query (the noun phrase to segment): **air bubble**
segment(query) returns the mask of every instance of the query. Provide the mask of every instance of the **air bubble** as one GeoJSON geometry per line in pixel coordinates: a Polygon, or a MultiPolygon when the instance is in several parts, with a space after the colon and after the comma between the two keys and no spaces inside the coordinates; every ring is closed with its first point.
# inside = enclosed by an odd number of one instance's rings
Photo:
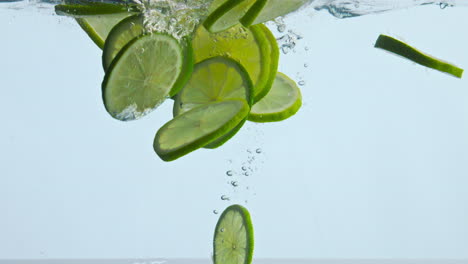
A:
{"type": "Polygon", "coordinates": [[[221,200],[225,201],[229,201],[230,199],[228,196],[224,195],[222,195],[221,198],[221,200]]]}
{"type": "Polygon", "coordinates": [[[297,83],[301,86],[303,86],[307,83],[303,80],[302,80],[297,83]]]}
{"type": "Polygon", "coordinates": [[[213,212],[216,216],[219,212],[217,210],[213,210],[213,212]]]}
{"type": "Polygon", "coordinates": [[[226,172],[226,175],[230,177],[233,176],[234,172],[233,174],[233,171],[230,170],[226,172]]]}
{"type": "Polygon", "coordinates": [[[237,187],[238,186],[238,182],[236,181],[231,181],[231,185],[234,187],[237,187]]]}
{"type": "Polygon", "coordinates": [[[256,148],[256,153],[258,154],[262,153],[262,151],[259,147],[257,150],[256,148]]]}

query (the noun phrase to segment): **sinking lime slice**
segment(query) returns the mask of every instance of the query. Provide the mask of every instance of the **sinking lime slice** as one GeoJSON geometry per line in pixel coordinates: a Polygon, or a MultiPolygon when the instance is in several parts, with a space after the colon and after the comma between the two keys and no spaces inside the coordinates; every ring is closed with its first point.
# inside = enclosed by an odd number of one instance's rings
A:
{"type": "Polygon", "coordinates": [[[226,100],[226,101],[210,103],[195,108],[176,117],[160,128],[155,137],[154,142],[154,149],[161,159],[165,161],[171,161],[179,158],[210,143],[234,128],[247,116],[250,109],[249,105],[243,100],[226,100]]]}
{"type": "Polygon", "coordinates": [[[375,47],[383,49],[401,56],[413,61],[414,62],[427,67],[443,72],[450,74],[456,77],[461,78],[464,70],[456,66],[433,57],[422,52],[414,48],[409,45],[391,37],[384,35],[380,35],[375,44],[375,47]]]}
{"type": "Polygon", "coordinates": [[[231,205],[222,213],[217,223],[214,234],[214,240],[213,244],[214,248],[213,259],[214,264],[248,264],[252,263],[254,243],[254,233],[250,215],[247,209],[240,205],[231,205]]]}
{"type": "Polygon", "coordinates": [[[71,16],[77,18],[77,17],[86,16],[104,15],[120,13],[137,12],[139,11],[138,7],[134,4],[130,5],[120,4],[114,3],[114,4],[99,2],[90,2],[90,1],[85,4],[60,4],[55,6],[55,11],[58,15],[71,16]]]}
{"type": "Polygon", "coordinates": [[[283,16],[294,11],[298,9],[311,0],[258,0],[250,9],[240,20],[240,21],[244,26],[248,26],[266,22],[274,19],[280,16],[283,16]]]}
{"type": "Polygon", "coordinates": [[[126,18],[117,24],[110,32],[105,42],[102,59],[104,70],[107,70],[113,60],[120,50],[133,39],[143,34],[144,32],[143,17],[140,15],[135,15],[130,17],[126,18]]]}
{"type": "MultiPolygon", "coordinates": [[[[252,103],[251,95],[252,91],[252,83],[245,69],[240,64],[233,60],[225,57],[214,57],[201,62],[195,65],[191,78],[183,89],[179,92],[175,98],[173,112],[175,117],[198,106],[217,101],[223,101],[229,99],[236,99],[245,100],[250,106],[252,103]]],[[[210,148],[216,148],[222,145],[234,136],[240,129],[245,122],[240,122],[237,127],[212,142],[203,147],[210,148]]]]}
{"type": "Polygon", "coordinates": [[[269,63],[270,67],[270,71],[268,75],[268,78],[264,87],[264,88],[259,90],[254,98],[254,102],[260,101],[270,90],[276,77],[278,69],[279,61],[279,55],[280,53],[278,44],[275,37],[269,29],[263,23],[252,27],[256,27],[257,26],[261,28],[269,44],[268,47],[268,54],[270,54],[270,61],[269,63]]]}
{"type": "Polygon", "coordinates": [[[106,15],[101,15],[89,16],[78,18],[76,20],[80,26],[88,35],[93,41],[96,45],[102,49],[104,46],[105,41],[109,33],[113,27],[125,18],[133,14],[131,13],[125,12],[123,13],[112,14],[106,15]]]}
{"type": "Polygon", "coordinates": [[[180,77],[178,76],[189,75],[191,68],[184,65],[184,58],[183,49],[177,40],[167,35],[154,33],[140,36],[134,39],[121,50],[110,66],[106,74],[102,85],[104,102],[106,109],[112,117],[124,121],[137,119],[145,115],[150,112],[162,103],[165,99],[169,97],[173,89],[179,89],[174,86],[180,77]]]}
{"type": "Polygon", "coordinates": [[[245,15],[250,8],[257,0],[228,0],[221,5],[214,11],[208,16],[203,24],[205,28],[212,32],[218,32],[223,31],[229,28],[238,24],[240,19],[245,15]]]}
{"type": "Polygon", "coordinates": [[[270,42],[264,33],[265,25],[259,25],[248,28],[239,25],[219,33],[210,33],[202,27],[199,27],[192,41],[195,59],[196,63],[215,56],[223,56],[231,58],[240,63],[247,71],[254,85],[254,91],[253,93],[254,101],[261,97],[262,93],[268,92],[271,85],[269,82],[270,76],[271,57],[270,42]]]}
{"type": "Polygon", "coordinates": [[[277,76],[271,90],[264,98],[255,104],[252,108],[248,118],[249,121],[260,122],[275,122],[287,119],[296,113],[302,105],[302,99],[300,91],[295,82],[284,74],[278,72],[277,76]]]}

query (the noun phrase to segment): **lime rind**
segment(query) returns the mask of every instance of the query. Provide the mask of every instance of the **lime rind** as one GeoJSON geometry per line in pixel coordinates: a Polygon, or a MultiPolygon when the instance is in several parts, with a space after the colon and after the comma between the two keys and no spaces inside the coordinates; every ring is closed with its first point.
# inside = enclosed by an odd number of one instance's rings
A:
{"type": "Polygon", "coordinates": [[[209,31],[214,33],[223,31],[229,28],[238,24],[240,19],[244,16],[256,0],[228,0],[221,5],[207,17],[203,24],[205,28],[209,31]]]}
{"type": "Polygon", "coordinates": [[[181,74],[189,74],[191,73],[182,71],[188,67],[184,67],[183,51],[179,43],[171,36],[164,34],[154,33],[152,34],[145,34],[130,41],[118,54],[111,64],[104,78],[102,86],[103,99],[105,107],[109,114],[116,119],[123,121],[129,121],[138,119],[152,111],[160,105],[169,95],[181,74]],[[156,56],[153,52],[160,52],[156,56]]]}
{"type": "Polygon", "coordinates": [[[183,54],[184,54],[183,58],[184,62],[183,63],[181,72],[184,74],[180,74],[173,86],[169,94],[170,97],[173,97],[177,95],[189,81],[193,71],[194,67],[194,54],[190,37],[184,37],[179,41],[183,50],[183,54]]]}
{"type": "Polygon", "coordinates": [[[271,90],[264,98],[253,106],[249,115],[248,120],[251,121],[261,123],[282,121],[296,114],[302,105],[302,98],[300,90],[294,81],[282,73],[278,72],[275,81],[271,90]]]}
{"type": "Polygon", "coordinates": [[[60,4],[55,6],[55,11],[57,15],[70,16],[77,18],[83,16],[106,15],[119,13],[138,12],[141,10],[135,5],[131,5],[113,4],[98,2],[88,2],[85,4],[60,4]]]}
{"type": "Polygon", "coordinates": [[[286,15],[299,9],[299,8],[311,0],[258,0],[239,21],[245,26],[249,26],[258,24],[266,22],[274,19],[278,17],[286,15]]]}
{"type": "Polygon", "coordinates": [[[113,60],[121,49],[133,39],[143,34],[144,33],[143,16],[139,15],[134,15],[124,19],[112,28],[107,37],[104,44],[102,59],[102,62],[104,70],[108,69],[113,60]]]}
{"type": "MultiPolygon", "coordinates": [[[[216,225],[214,234],[213,245],[213,260],[214,264],[250,264],[253,258],[254,244],[254,234],[252,222],[250,214],[246,208],[240,205],[234,204],[225,209],[221,215],[216,225]],[[240,262],[238,258],[234,259],[231,253],[234,250],[240,251],[238,248],[233,248],[232,245],[224,245],[224,242],[233,242],[237,244],[236,242],[240,242],[244,244],[245,248],[242,256],[244,261],[240,262]],[[225,241],[223,240],[237,239],[244,241],[225,241]],[[229,230],[233,225],[237,225],[235,230],[229,230]],[[229,254],[229,257],[224,255],[229,254]],[[241,221],[240,225],[239,227],[239,221],[241,221]]],[[[236,257],[240,256],[236,254],[236,257]]]]}
{"type": "Polygon", "coordinates": [[[270,30],[266,26],[262,24],[255,25],[250,28],[259,27],[263,31],[264,35],[268,42],[268,54],[270,54],[270,58],[269,63],[270,67],[268,77],[265,83],[263,88],[258,90],[256,94],[254,99],[254,103],[260,101],[263,97],[267,95],[271,88],[275,80],[278,69],[280,52],[276,39],[270,30]]]}
{"type": "Polygon", "coordinates": [[[386,35],[380,35],[375,43],[375,47],[382,49],[401,56],[421,65],[430,68],[452,75],[456,77],[461,78],[464,70],[454,65],[433,57],[424,53],[405,43],[386,35]]]}
{"type": "Polygon", "coordinates": [[[250,108],[244,100],[227,100],[220,102],[216,102],[199,106],[174,118],[159,129],[155,137],[153,145],[155,151],[162,160],[167,161],[173,161],[185,155],[210,143],[234,128],[248,115],[250,108]]]}

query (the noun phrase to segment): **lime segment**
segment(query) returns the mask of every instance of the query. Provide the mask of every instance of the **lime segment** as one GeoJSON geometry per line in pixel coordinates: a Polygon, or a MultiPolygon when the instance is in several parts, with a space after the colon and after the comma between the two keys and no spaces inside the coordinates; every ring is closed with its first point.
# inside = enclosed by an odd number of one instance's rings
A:
{"type": "Polygon", "coordinates": [[[391,37],[384,35],[380,35],[375,44],[376,49],[377,47],[404,57],[414,62],[427,67],[443,72],[450,74],[456,77],[461,78],[464,70],[453,65],[433,57],[422,52],[414,48],[409,45],[391,37]]]}
{"type": "Polygon", "coordinates": [[[126,18],[117,24],[110,32],[105,42],[102,59],[103,59],[103,64],[104,70],[107,70],[113,60],[120,50],[133,39],[138,36],[142,35],[144,32],[143,17],[139,15],[136,15],[126,18]]]}
{"type": "Polygon", "coordinates": [[[268,54],[270,54],[270,61],[269,59],[270,71],[268,77],[263,89],[258,89],[254,99],[254,103],[260,101],[270,90],[276,77],[278,69],[279,61],[279,57],[280,51],[276,39],[271,31],[263,24],[260,24],[255,27],[260,27],[262,30],[266,39],[267,39],[269,44],[268,47],[268,54]]]}
{"type": "Polygon", "coordinates": [[[298,9],[303,5],[311,0],[258,0],[246,14],[239,20],[244,26],[248,26],[266,22],[274,19],[280,16],[283,16],[298,9]]]}
{"type": "Polygon", "coordinates": [[[154,140],[154,149],[161,159],[168,161],[174,160],[208,144],[234,128],[247,116],[250,109],[249,105],[243,100],[229,100],[225,101],[202,105],[176,117],[164,125],[157,133],[154,140]]]}
{"type": "Polygon", "coordinates": [[[132,15],[132,13],[124,12],[126,13],[121,13],[105,15],[101,15],[89,16],[78,18],[76,20],[80,26],[88,35],[99,48],[104,48],[104,44],[107,37],[112,28],[121,21],[128,16],[132,15]]]}
{"type": "Polygon", "coordinates": [[[249,264],[252,262],[254,243],[254,239],[253,228],[249,212],[243,207],[239,205],[232,205],[225,210],[221,215],[216,226],[213,245],[214,245],[214,251],[213,258],[214,264],[249,264]]]}
{"type": "Polygon", "coordinates": [[[264,33],[265,25],[259,25],[248,28],[239,25],[219,33],[210,33],[202,27],[197,30],[192,43],[195,57],[195,62],[199,62],[211,57],[220,56],[228,57],[240,63],[247,71],[253,83],[254,87],[253,96],[255,101],[272,85],[268,83],[270,77],[271,57],[270,42],[264,33]]]}
{"type": "Polygon", "coordinates": [[[180,75],[189,75],[188,68],[184,66],[184,57],[181,46],[175,39],[167,35],[161,34],[149,34],[136,38],[121,50],[110,66],[107,72],[102,85],[104,102],[106,109],[112,117],[124,121],[137,119],[149,113],[170,96],[170,93],[178,79],[180,75]]]}
{"type": "Polygon", "coordinates": [[[255,2],[257,0],[228,0],[220,6],[208,16],[203,25],[211,32],[218,32],[223,31],[239,23],[239,19],[241,19],[255,2]]]}
{"type": "Polygon", "coordinates": [[[287,119],[296,113],[302,105],[302,99],[300,91],[295,82],[285,75],[281,73],[278,73],[272,88],[268,94],[261,100],[252,107],[248,120],[256,122],[275,122],[287,119]]]}

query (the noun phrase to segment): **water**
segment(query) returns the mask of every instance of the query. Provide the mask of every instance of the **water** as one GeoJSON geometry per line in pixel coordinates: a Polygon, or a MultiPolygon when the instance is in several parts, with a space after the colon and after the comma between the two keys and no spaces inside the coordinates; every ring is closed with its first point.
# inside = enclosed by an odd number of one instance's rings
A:
{"type": "Polygon", "coordinates": [[[150,115],[135,122],[120,123],[109,117],[102,105],[100,85],[104,74],[100,62],[101,52],[72,19],[52,15],[50,4],[39,2],[30,5],[20,1],[0,9],[1,41],[2,58],[0,62],[3,120],[0,132],[0,259],[29,259],[52,263],[49,259],[91,260],[116,259],[113,263],[147,262],[154,258],[175,259],[196,258],[198,262],[209,263],[213,230],[221,211],[233,202],[245,205],[251,212],[256,235],[255,263],[290,263],[292,259],[312,264],[317,258],[322,263],[383,263],[392,262],[421,263],[467,263],[468,255],[467,201],[468,167],[468,95],[466,78],[459,79],[422,67],[372,47],[378,35],[383,33],[398,37],[420,49],[466,69],[468,64],[468,37],[464,32],[467,24],[466,6],[442,8],[434,4],[345,19],[340,19],[310,7],[269,25],[287,51],[281,53],[280,70],[298,82],[302,81],[303,106],[296,116],[286,121],[272,124],[247,124],[233,140],[218,150],[199,150],[173,163],[163,163],[154,153],[151,146],[155,131],[171,117],[171,105],[166,103],[150,115]],[[23,5],[19,10],[10,8],[14,4],[23,5]]]}

